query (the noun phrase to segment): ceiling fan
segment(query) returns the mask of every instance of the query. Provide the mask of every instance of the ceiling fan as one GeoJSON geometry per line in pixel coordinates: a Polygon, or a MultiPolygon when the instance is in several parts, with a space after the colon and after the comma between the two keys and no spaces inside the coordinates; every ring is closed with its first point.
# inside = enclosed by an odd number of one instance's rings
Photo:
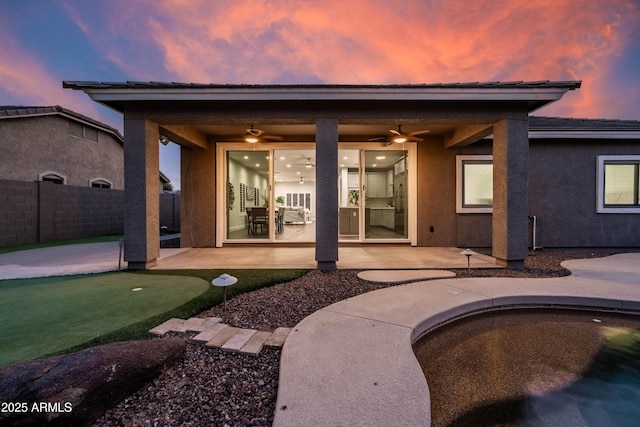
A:
{"type": "Polygon", "coordinates": [[[275,135],[271,135],[265,134],[263,130],[258,129],[254,128],[253,124],[249,129],[245,129],[245,133],[243,137],[243,141],[253,144],[258,142],[269,141],[282,141],[283,137],[275,135]]]}
{"type": "Polygon", "coordinates": [[[295,165],[299,166],[303,166],[307,168],[311,168],[315,167],[315,164],[311,162],[311,158],[309,157],[305,158],[307,159],[305,163],[298,163],[295,165]]]}
{"type": "Polygon", "coordinates": [[[421,135],[429,132],[429,130],[422,130],[410,132],[403,132],[401,129],[401,125],[398,125],[398,130],[390,129],[391,136],[376,137],[368,140],[371,141],[388,141],[389,145],[392,143],[416,142],[423,141],[425,140],[416,135],[421,135]]]}

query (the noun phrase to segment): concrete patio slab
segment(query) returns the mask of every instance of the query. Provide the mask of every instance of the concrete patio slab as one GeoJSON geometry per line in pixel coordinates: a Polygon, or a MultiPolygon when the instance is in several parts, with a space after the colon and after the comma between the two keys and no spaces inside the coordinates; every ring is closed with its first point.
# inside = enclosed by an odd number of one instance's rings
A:
{"type": "MultiPolygon", "coordinates": [[[[260,268],[297,268],[316,269],[315,247],[288,247],[279,245],[263,246],[248,246],[227,246],[220,248],[173,248],[161,249],[155,270],[170,269],[233,269],[260,268]]],[[[0,280],[7,279],[28,278],[113,271],[118,269],[119,249],[119,241],[98,243],[69,245],[0,254],[0,280]]],[[[432,269],[467,268],[467,261],[460,248],[442,247],[412,247],[408,245],[389,245],[370,244],[351,247],[340,247],[337,268],[348,269],[432,269]]],[[[471,268],[500,268],[492,257],[476,253],[471,259],[471,268]]],[[[122,269],[127,269],[127,262],[121,262],[122,269]]]]}
{"type": "Polygon", "coordinates": [[[306,318],[293,329],[283,348],[276,411],[273,425],[277,427],[305,425],[329,426],[340,425],[363,426],[367,425],[430,426],[430,411],[428,386],[410,345],[427,331],[457,317],[488,309],[499,309],[506,305],[555,305],[600,308],[640,308],[640,253],[616,255],[600,259],[568,263],[569,268],[576,267],[581,274],[560,278],[538,279],[483,278],[441,279],[414,283],[378,290],[342,301],[320,310],[306,318]]]}

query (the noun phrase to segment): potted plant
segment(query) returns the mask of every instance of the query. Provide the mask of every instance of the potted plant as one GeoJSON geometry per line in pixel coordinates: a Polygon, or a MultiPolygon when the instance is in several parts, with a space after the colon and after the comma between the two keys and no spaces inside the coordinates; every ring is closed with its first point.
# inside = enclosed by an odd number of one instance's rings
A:
{"type": "Polygon", "coordinates": [[[349,205],[359,206],[359,191],[357,190],[352,190],[349,192],[348,201],[349,205]]]}
{"type": "Polygon", "coordinates": [[[281,195],[276,198],[276,203],[277,203],[282,206],[284,203],[284,196],[281,195]]]}

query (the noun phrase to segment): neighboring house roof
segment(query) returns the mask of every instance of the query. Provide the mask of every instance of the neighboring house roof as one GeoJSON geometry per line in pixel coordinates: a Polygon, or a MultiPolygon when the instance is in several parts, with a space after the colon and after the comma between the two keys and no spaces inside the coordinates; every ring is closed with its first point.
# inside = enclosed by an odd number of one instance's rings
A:
{"type": "Polygon", "coordinates": [[[640,121],[632,120],[623,120],[601,119],[545,117],[537,116],[529,116],[529,134],[530,138],[577,138],[581,139],[592,138],[629,139],[640,138],[640,121]]]}
{"type": "Polygon", "coordinates": [[[53,106],[0,106],[0,119],[5,119],[52,115],[61,115],[79,121],[107,132],[113,134],[120,143],[124,143],[124,138],[118,130],[94,119],[75,112],[57,105],[53,106]]]}
{"type": "Polygon", "coordinates": [[[162,184],[167,184],[171,182],[169,178],[161,171],[159,171],[159,175],[160,181],[162,184]]]}

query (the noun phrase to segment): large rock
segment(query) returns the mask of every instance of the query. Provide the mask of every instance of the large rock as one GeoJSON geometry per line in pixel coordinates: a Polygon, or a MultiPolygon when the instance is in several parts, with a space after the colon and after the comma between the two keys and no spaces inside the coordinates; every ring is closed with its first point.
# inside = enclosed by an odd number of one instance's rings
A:
{"type": "Polygon", "coordinates": [[[106,411],[156,377],[168,367],[180,360],[187,343],[181,338],[166,338],[115,343],[92,348],[68,355],[19,364],[0,370],[0,426],[52,425],[69,426],[90,424],[106,411]]]}

